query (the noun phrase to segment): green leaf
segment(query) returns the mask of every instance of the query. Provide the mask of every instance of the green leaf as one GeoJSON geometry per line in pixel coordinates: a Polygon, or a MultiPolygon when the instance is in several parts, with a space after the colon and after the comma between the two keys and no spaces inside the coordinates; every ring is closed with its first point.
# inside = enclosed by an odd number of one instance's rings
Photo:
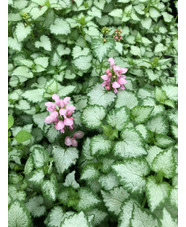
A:
{"type": "Polygon", "coordinates": [[[152,18],[156,20],[157,18],[161,16],[161,15],[158,10],[153,7],[150,7],[149,13],[152,18]]]}
{"type": "Polygon", "coordinates": [[[16,70],[14,70],[12,75],[18,76],[20,79],[20,75],[21,76],[28,78],[33,78],[33,74],[30,70],[30,69],[25,66],[20,66],[16,68],[14,69],[16,70]]]}
{"type": "Polygon", "coordinates": [[[166,134],[168,131],[168,126],[167,119],[164,119],[166,118],[162,115],[157,115],[153,117],[147,122],[147,128],[151,131],[158,134],[166,134]]]}
{"type": "Polygon", "coordinates": [[[157,155],[163,151],[162,149],[156,146],[153,146],[149,148],[148,151],[148,156],[147,154],[146,159],[150,166],[151,166],[154,159],[157,155]]]}
{"type": "Polygon", "coordinates": [[[120,213],[121,209],[121,207],[123,203],[129,196],[128,192],[121,187],[117,187],[107,192],[106,192],[102,190],[101,192],[103,199],[104,202],[109,211],[115,213],[113,214],[118,215],[120,213]]]}
{"type": "Polygon", "coordinates": [[[48,51],[51,51],[51,42],[49,38],[47,36],[43,35],[40,37],[40,41],[36,41],[35,43],[35,47],[38,48],[42,47],[43,48],[48,51]]]}
{"type": "Polygon", "coordinates": [[[33,120],[36,125],[42,130],[43,130],[43,127],[45,123],[44,124],[44,120],[47,116],[49,114],[46,112],[42,113],[36,114],[33,116],[33,120]]]}
{"type": "Polygon", "coordinates": [[[144,210],[143,210],[136,204],[134,204],[133,216],[131,220],[131,226],[134,227],[145,227],[150,226],[157,227],[159,226],[158,223],[157,219],[154,217],[149,213],[144,210]]]}
{"type": "Polygon", "coordinates": [[[115,128],[120,131],[121,130],[126,126],[129,121],[130,117],[130,113],[128,109],[125,107],[121,107],[121,108],[110,111],[107,117],[107,123],[114,128],[115,128]]]}
{"type": "Polygon", "coordinates": [[[101,18],[102,14],[101,10],[96,7],[93,6],[91,9],[91,12],[90,10],[87,12],[89,16],[100,18],[101,18]]]}
{"type": "Polygon", "coordinates": [[[21,143],[26,141],[30,139],[32,136],[29,132],[23,130],[21,131],[20,131],[16,134],[15,138],[19,144],[20,143],[21,143]]]}
{"type": "Polygon", "coordinates": [[[130,109],[131,109],[138,105],[138,100],[135,94],[129,91],[119,91],[117,97],[115,107],[118,108],[125,106],[129,108],[130,109]]]}
{"type": "Polygon", "coordinates": [[[58,44],[57,51],[59,55],[60,56],[69,55],[71,51],[70,48],[66,47],[62,44],[60,44],[59,46],[58,44]]]}
{"type": "Polygon", "coordinates": [[[40,72],[44,71],[47,67],[48,66],[48,62],[49,58],[47,57],[39,57],[35,59],[34,60],[34,61],[36,65],[36,72],[40,72]]]}
{"type": "Polygon", "coordinates": [[[47,6],[43,6],[42,8],[35,7],[31,9],[30,13],[33,19],[35,20],[41,16],[47,11],[48,7],[47,6]]]}
{"type": "Polygon", "coordinates": [[[33,168],[34,170],[34,165],[32,156],[28,156],[30,157],[28,158],[24,167],[24,174],[27,175],[32,172],[33,168]]]}
{"type": "MultiPolygon", "coordinates": [[[[114,93],[110,91],[111,92],[106,91],[106,89],[105,89],[99,84],[98,84],[87,94],[89,97],[89,104],[93,105],[97,105],[105,107],[107,107],[107,106],[112,104],[115,98],[116,97],[114,93]]],[[[119,105],[118,107],[120,107],[119,105]]]]}
{"type": "Polygon", "coordinates": [[[79,201],[76,207],[76,208],[79,212],[81,210],[86,211],[86,210],[91,208],[92,207],[97,207],[97,206],[100,202],[100,200],[98,198],[93,192],[86,188],[83,188],[81,187],[78,193],[79,197],[79,201]]]}
{"type": "Polygon", "coordinates": [[[48,226],[53,227],[61,227],[61,224],[65,217],[62,207],[58,206],[54,206],[56,207],[53,207],[47,217],[48,222],[48,226]]]}
{"type": "Polygon", "coordinates": [[[90,225],[86,217],[83,212],[81,212],[77,214],[74,214],[68,217],[62,222],[61,226],[66,227],[81,227],[79,226],[84,227],[89,227],[90,225]]]}
{"type": "Polygon", "coordinates": [[[54,201],[56,200],[57,192],[57,181],[55,175],[51,175],[50,180],[44,180],[41,186],[42,191],[45,196],[50,200],[54,201]]]}
{"type": "Polygon", "coordinates": [[[104,211],[100,209],[96,208],[93,208],[87,211],[85,211],[86,216],[94,216],[94,219],[92,223],[93,226],[96,226],[100,224],[105,220],[108,215],[107,212],[104,211]]]}
{"type": "Polygon", "coordinates": [[[13,227],[18,227],[16,226],[23,227],[30,227],[31,224],[29,212],[26,209],[24,205],[17,201],[15,201],[15,202],[11,204],[8,213],[8,226],[13,227]]]}
{"type": "Polygon", "coordinates": [[[135,201],[132,199],[130,199],[125,202],[124,203],[122,207],[121,205],[121,210],[119,218],[119,225],[117,226],[122,227],[126,227],[130,226],[130,222],[133,214],[133,209],[135,201]]]}
{"type": "Polygon", "coordinates": [[[177,102],[178,100],[178,87],[177,86],[169,85],[164,85],[162,88],[165,92],[167,96],[170,100],[173,100],[177,102]]]}
{"type": "Polygon", "coordinates": [[[113,189],[113,188],[118,186],[119,184],[117,177],[111,172],[105,175],[102,174],[99,178],[99,180],[98,180],[101,185],[103,189],[107,191],[113,189]]]}
{"type": "Polygon", "coordinates": [[[145,189],[146,179],[143,177],[149,174],[150,170],[150,169],[147,162],[145,160],[139,159],[125,159],[125,161],[112,165],[113,170],[115,171],[117,176],[119,177],[120,181],[123,185],[123,187],[127,189],[130,193],[134,193],[136,192],[141,193],[145,191],[145,189]]]}
{"type": "Polygon", "coordinates": [[[73,59],[73,63],[77,69],[84,71],[86,71],[91,68],[92,64],[92,56],[90,55],[86,56],[81,56],[79,57],[74,60],[73,59]]]}
{"type": "Polygon", "coordinates": [[[111,16],[115,18],[116,17],[122,18],[120,17],[122,17],[122,13],[123,13],[122,9],[116,9],[112,10],[109,14],[111,16]]]}
{"type": "Polygon", "coordinates": [[[45,175],[43,169],[38,169],[33,171],[31,177],[30,175],[29,181],[34,184],[39,185],[42,183],[45,175]]]}
{"type": "Polygon", "coordinates": [[[174,141],[171,137],[164,135],[156,135],[155,139],[156,139],[155,145],[160,146],[158,147],[165,148],[171,146],[174,142],[174,141]]]}
{"type": "Polygon", "coordinates": [[[82,114],[82,120],[85,125],[89,128],[94,129],[98,128],[101,124],[103,122],[101,122],[105,117],[106,113],[105,108],[104,108],[100,106],[95,105],[93,106],[89,106],[85,108],[82,114]]]}
{"type": "Polygon", "coordinates": [[[79,47],[81,46],[75,46],[72,51],[72,52],[73,59],[75,59],[79,57],[80,56],[86,56],[90,53],[90,49],[86,47],[84,48],[79,47]]]}
{"type": "Polygon", "coordinates": [[[148,30],[150,29],[152,23],[152,19],[149,17],[147,17],[141,21],[142,27],[143,27],[148,30]]]}
{"type": "Polygon", "coordinates": [[[8,46],[12,49],[16,51],[20,51],[22,47],[22,44],[18,42],[16,38],[8,37],[8,46]]]}
{"type": "Polygon", "coordinates": [[[157,53],[162,52],[166,50],[167,48],[161,43],[157,44],[155,47],[155,51],[154,49],[155,53],[157,53]]]}
{"type": "Polygon", "coordinates": [[[139,47],[135,46],[131,46],[130,54],[131,53],[133,55],[141,57],[141,51],[139,47]]]}
{"type": "Polygon", "coordinates": [[[163,104],[164,104],[164,102],[167,98],[165,91],[162,90],[164,89],[157,87],[155,89],[155,97],[157,101],[163,104]]]}
{"type": "Polygon", "coordinates": [[[103,39],[94,39],[92,43],[92,46],[93,52],[96,58],[99,58],[97,59],[101,62],[104,58],[105,57],[106,57],[111,49],[114,48],[114,44],[115,44],[114,40],[111,39],[106,41],[107,42],[103,42],[103,39]]]}
{"type": "Polygon", "coordinates": [[[155,177],[151,176],[147,178],[146,188],[146,192],[148,203],[152,212],[159,206],[163,203],[164,203],[167,198],[168,198],[170,190],[170,186],[169,184],[165,182],[161,183],[157,183],[155,177]]]}
{"type": "Polygon", "coordinates": [[[161,220],[160,219],[161,223],[161,226],[164,227],[170,226],[171,227],[177,227],[178,225],[173,219],[168,211],[164,208],[163,211],[163,216],[161,220]]]}
{"type": "Polygon", "coordinates": [[[110,152],[110,151],[112,147],[112,143],[111,141],[106,139],[101,135],[96,135],[98,136],[94,136],[91,140],[90,144],[91,150],[92,155],[103,155],[110,152]]]}
{"type": "Polygon", "coordinates": [[[97,170],[95,166],[93,165],[95,164],[90,164],[86,165],[83,169],[81,174],[81,178],[79,179],[86,180],[91,180],[97,178],[99,175],[99,170],[97,170]]]}
{"type": "Polygon", "coordinates": [[[177,140],[178,138],[178,126],[174,124],[172,124],[171,127],[171,131],[173,135],[177,140]]]}
{"type": "Polygon", "coordinates": [[[68,35],[71,31],[70,32],[70,27],[68,23],[64,20],[61,18],[56,18],[54,22],[55,23],[51,25],[50,28],[51,33],[55,34],[56,35],[68,35]]]}
{"type": "Polygon", "coordinates": [[[83,1],[84,0],[74,0],[74,1],[77,5],[77,7],[80,7],[82,5],[83,1]]]}
{"type": "Polygon", "coordinates": [[[37,103],[42,101],[43,99],[43,94],[45,90],[42,88],[43,89],[38,89],[28,90],[23,93],[22,96],[26,99],[34,103],[37,103]]]}
{"type": "Polygon", "coordinates": [[[173,177],[175,173],[175,164],[173,150],[174,149],[170,148],[158,154],[154,159],[152,163],[152,168],[156,173],[161,172],[164,176],[164,177],[168,178],[168,179],[173,177]]]}
{"type": "Polygon", "coordinates": [[[18,40],[18,42],[22,42],[30,33],[31,31],[31,27],[29,26],[25,27],[23,23],[21,22],[19,22],[16,27],[15,32],[16,36],[18,40]]]}
{"type": "Polygon", "coordinates": [[[172,21],[173,17],[172,15],[166,12],[163,12],[162,14],[165,22],[171,23],[170,22],[172,21]]]}
{"type": "Polygon", "coordinates": [[[56,146],[55,145],[52,152],[53,152],[55,164],[57,169],[58,173],[62,173],[66,170],[73,164],[75,164],[78,157],[78,151],[77,149],[72,147],[67,149],[63,149],[62,147],[56,146]]]}
{"type": "Polygon", "coordinates": [[[31,198],[30,198],[28,202],[27,201],[26,206],[29,211],[32,215],[32,216],[38,218],[36,217],[40,217],[43,216],[46,210],[46,207],[43,205],[44,201],[43,197],[41,196],[35,196],[31,198]]]}
{"type": "Polygon", "coordinates": [[[142,123],[144,123],[150,116],[154,108],[149,106],[137,106],[133,108],[132,111],[132,116],[135,122],[139,124],[142,123]]]}
{"type": "Polygon", "coordinates": [[[13,185],[8,185],[8,194],[11,196],[12,200],[19,200],[20,202],[22,201],[24,202],[26,198],[26,192],[21,190],[19,190],[13,185]]]}
{"type": "Polygon", "coordinates": [[[62,86],[58,91],[58,95],[64,97],[71,93],[75,90],[76,86],[70,85],[66,86],[62,86]]]}
{"type": "Polygon", "coordinates": [[[14,122],[14,119],[12,115],[8,115],[8,129],[9,129],[13,126],[14,122]]]}
{"type": "Polygon", "coordinates": [[[44,166],[49,160],[49,155],[48,151],[43,148],[39,147],[36,146],[33,150],[32,153],[33,160],[34,162],[35,168],[40,168],[44,166]]]}
{"type": "Polygon", "coordinates": [[[123,130],[121,134],[122,141],[119,141],[115,143],[114,150],[114,154],[117,156],[124,158],[135,157],[139,157],[146,154],[143,143],[143,140],[139,132],[132,128],[128,128],[124,130],[123,130]]]}
{"type": "Polygon", "coordinates": [[[81,186],[76,182],[75,177],[75,171],[73,171],[67,175],[64,183],[62,184],[66,187],[71,187],[75,189],[77,189],[81,186]]]}

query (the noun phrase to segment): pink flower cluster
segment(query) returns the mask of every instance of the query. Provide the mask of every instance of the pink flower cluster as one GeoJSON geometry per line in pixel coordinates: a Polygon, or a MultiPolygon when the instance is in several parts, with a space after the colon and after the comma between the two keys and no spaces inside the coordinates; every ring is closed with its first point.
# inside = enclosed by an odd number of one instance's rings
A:
{"type": "Polygon", "coordinates": [[[108,60],[110,64],[110,69],[108,69],[106,70],[106,74],[101,76],[101,78],[105,81],[100,85],[104,87],[105,86],[107,90],[111,90],[111,86],[114,90],[114,94],[115,93],[119,92],[117,90],[119,87],[122,91],[123,90],[125,89],[124,84],[128,83],[127,82],[125,79],[126,77],[125,75],[121,75],[127,72],[129,70],[126,68],[121,68],[118,66],[116,66],[113,58],[109,58],[108,60]]]}
{"type": "Polygon", "coordinates": [[[122,35],[120,34],[122,34],[122,30],[120,29],[115,29],[115,35],[112,37],[116,40],[114,41],[120,41],[122,39],[122,35]]]}
{"type": "Polygon", "coordinates": [[[72,114],[76,108],[72,105],[67,105],[70,104],[70,97],[65,97],[64,100],[60,99],[58,95],[56,94],[55,93],[52,97],[53,100],[55,100],[55,103],[51,102],[46,102],[45,104],[47,107],[47,109],[50,113],[50,115],[45,118],[44,121],[47,124],[55,123],[55,128],[63,133],[65,132],[65,128],[69,128],[71,131],[73,128],[73,123],[74,125],[73,118],[74,117],[71,117],[72,114]]]}
{"type": "Polygon", "coordinates": [[[68,137],[70,136],[65,137],[65,145],[70,146],[78,147],[76,146],[78,146],[78,142],[77,142],[76,138],[79,139],[83,138],[84,134],[82,131],[78,131],[74,133],[72,138],[68,137]]]}

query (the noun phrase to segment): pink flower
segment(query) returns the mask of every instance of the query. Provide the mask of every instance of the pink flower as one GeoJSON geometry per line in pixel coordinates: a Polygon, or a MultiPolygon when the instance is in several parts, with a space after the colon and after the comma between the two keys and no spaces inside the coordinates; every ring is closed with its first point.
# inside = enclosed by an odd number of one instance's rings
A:
{"type": "Polygon", "coordinates": [[[78,143],[76,139],[74,138],[71,139],[72,145],[72,146],[77,147],[78,145],[78,143]]]}
{"type": "Polygon", "coordinates": [[[50,102],[46,102],[45,105],[46,107],[47,105],[47,110],[50,112],[52,112],[56,110],[56,107],[54,103],[50,102]]]}
{"type": "Polygon", "coordinates": [[[76,108],[72,105],[68,105],[66,108],[66,110],[71,112],[72,114],[76,108]]]}
{"type": "Polygon", "coordinates": [[[122,72],[121,70],[121,73],[125,73],[129,70],[126,68],[121,68],[122,72]]]}
{"type": "Polygon", "coordinates": [[[115,81],[115,82],[112,83],[112,87],[114,88],[114,93],[117,93],[117,88],[121,87],[120,86],[120,84],[119,83],[115,81]]]}
{"type": "Polygon", "coordinates": [[[73,118],[71,117],[69,118],[65,118],[64,120],[64,124],[68,126],[72,126],[73,124],[73,118]]]}
{"type": "Polygon", "coordinates": [[[53,122],[53,118],[52,120],[51,116],[47,116],[44,120],[45,123],[47,124],[51,124],[53,122]]]}
{"type": "Polygon", "coordinates": [[[63,115],[63,117],[66,113],[67,112],[66,109],[60,109],[59,111],[60,115],[63,115]]]}
{"type": "Polygon", "coordinates": [[[67,105],[67,103],[70,103],[70,97],[65,97],[63,101],[64,105],[67,105]]]}
{"type": "Polygon", "coordinates": [[[109,76],[108,78],[108,75],[103,75],[100,77],[104,80],[108,80],[109,76]]]}
{"type": "Polygon", "coordinates": [[[58,130],[62,130],[65,126],[64,122],[62,121],[58,121],[58,122],[55,126],[56,129],[58,130]]]}
{"type": "Polygon", "coordinates": [[[107,85],[106,88],[108,90],[110,90],[111,89],[109,85],[107,85]]]}
{"type": "Polygon", "coordinates": [[[66,137],[65,138],[65,145],[70,146],[72,145],[72,142],[70,137],[68,136],[66,137]]]}
{"type": "Polygon", "coordinates": [[[59,96],[57,94],[53,94],[52,97],[52,99],[56,101],[57,100],[59,100],[59,96]]]}
{"type": "Polygon", "coordinates": [[[108,70],[107,68],[106,73],[109,74],[110,72],[109,68],[108,70]]]}
{"type": "Polygon", "coordinates": [[[109,58],[108,60],[110,64],[111,68],[115,65],[114,59],[113,58],[109,58]]]}
{"type": "Polygon", "coordinates": [[[58,116],[59,115],[57,111],[53,111],[55,112],[50,113],[51,119],[52,117],[54,121],[58,116]]]}
{"type": "Polygon", "coordinates": [[[121,85],[126,84],[128,82],[122,77],[121,77],[117,79],[117,83],[119,83],[121,85]]]}
{"type": "Polygon", "coordinates": [[[74,133],[73,136],[74,138],[78,138],[79,139],[83,138],[84,134],[84,132],[80,131],[78,131],[74,133]]]}

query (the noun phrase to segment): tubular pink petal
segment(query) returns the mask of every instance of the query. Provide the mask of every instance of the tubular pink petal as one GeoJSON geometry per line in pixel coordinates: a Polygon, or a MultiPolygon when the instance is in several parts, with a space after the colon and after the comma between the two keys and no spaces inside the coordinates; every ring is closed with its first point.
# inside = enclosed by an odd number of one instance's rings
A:
{"type": "Polygon", "coordinates": [[[57,94],[53,94],[52,97],[52,99],[56,101],[57,100],[59,100],[59,96],[57,94]]]}
{"type": "Polygon", "coordinates": [[[120,84],[119,83],[115,81],[115,82],[112,83],[112,87],[115,88],[119,88],[120,86],[120,84]]]}
{"type": "Polygon", "coordinates": [[[103,75],[100,77],[104,80],[108,80],[108,75],[103,75]]]}
{"type": "Polygon", "coordinates": [[[70,146],[72,145],[72,139],[68,136],[66,137],[65,138],[65,145],[70,146]]]}
{"type": "Polygon", "coordinates": [[[56,129],[59,130],[63,129],[65,126],[63,121],[59,121],[55,126],[56,129]]]}
{"type": "Polygon", "coordinates": [[[60,109],[59,111],[60,115],[64,116],[66,113],[67,112],[66,109],[60,109]]]}
{"type": "Polygon", "coordinates": [[[77,147],[78,145],[78,143],[76,139],[74,138],[71,139],[72,145],[72,146],[77,147]]]}
{"type": "Polygon", "coordinates": [[[52,120],[51,116],[47,116],[44,120],[45,123],[47,124],[51,124],[53,122],[53,118],[52,120]]]}
{"type": "Polygon", "coordinates": [[[64,119],[64,124],[68,126],[72,126],[73,124],[73,119],[71,118],[68,118],[64,119]]]}

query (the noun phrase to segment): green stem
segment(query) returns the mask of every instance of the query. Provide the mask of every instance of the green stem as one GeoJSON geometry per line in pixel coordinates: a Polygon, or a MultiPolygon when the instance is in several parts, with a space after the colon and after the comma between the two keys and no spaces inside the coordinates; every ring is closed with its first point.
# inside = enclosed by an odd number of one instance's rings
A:
{"type": "Polygon", "coordinates": [[[101,84],[101,78],[102,74],[101,76],[102,72],[103,60],[100,64],[100,74],[99,81],[101,84]]]}
{"type": "Polygon", "coordinates": [[[146,194],[142,203],[142,208],[144,208],[147,201],[147,199],[146,194]]]}
{"type": "Polygon", "coordinates": [[[81,28],[82,32],[82,34],[86,47],[88,47],[85,37],[85,33],[83,29],[83,25],[81,28]]]}

